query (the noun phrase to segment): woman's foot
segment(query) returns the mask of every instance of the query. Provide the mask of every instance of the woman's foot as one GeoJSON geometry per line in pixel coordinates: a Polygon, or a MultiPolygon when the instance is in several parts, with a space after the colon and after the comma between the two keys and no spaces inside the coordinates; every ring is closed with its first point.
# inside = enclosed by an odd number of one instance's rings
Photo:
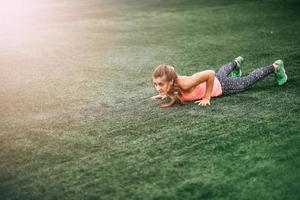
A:
{"type": "Polygon", "coordinates": [[[282,60],[278,60],[273,63],[275,75],[275,80],[277,81],[278,85],[282,85],[286,83],[287,81],[287,77],[284,67],[283,62],[282,60]]]}
{"type": "Polygon", "coordinates": [[[237,78],[242,76],[242,72],[240,68],[241,65],[243,61],[244,60],[242,56],[240,56],[234,59],[235,63],[236,61],[236,66],[232,71],[230,74],[231,77],[237,78]]]}

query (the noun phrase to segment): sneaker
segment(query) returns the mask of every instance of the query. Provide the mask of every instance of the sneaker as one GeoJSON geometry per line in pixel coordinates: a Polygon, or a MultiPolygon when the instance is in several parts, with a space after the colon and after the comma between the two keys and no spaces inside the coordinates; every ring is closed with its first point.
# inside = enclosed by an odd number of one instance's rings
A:
{"type": "Polygon", "coordinates": [[[230,74],[231,77],[237,78],[242,76],[242,72],[240,68],[241,65],[243,61],[244,60],[242,56],[240,56],[234,59],[234,61],[235,61],[237,65],[232,71],[230,74]]]}
{"type": "Polygon", "coordinates": [[[282,60],[278,60],[273,63],[278,65],[277,71],[276,69],[275,72],[275,80],[277,81],[278,85],[282,85],[286,83],[287,81],[287,77],[284,67],[283,62],[282,60]]]}

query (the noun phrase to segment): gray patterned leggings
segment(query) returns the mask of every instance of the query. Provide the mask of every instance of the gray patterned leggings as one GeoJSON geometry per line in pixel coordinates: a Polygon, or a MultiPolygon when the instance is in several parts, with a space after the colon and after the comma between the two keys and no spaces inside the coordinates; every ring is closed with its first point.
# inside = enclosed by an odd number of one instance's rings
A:
{"type": "Polygon", "coordinates": [[[226,95],[235,93],[240,92],[245,90],[256,83],[259,80],[274,72],[274,68],[273,65],[268,66],[256,69],[257,70],[252,71],[249,75],[237,78],[230,77],[228,76],[231,71],[236,67],[236,63],[234,61],[226,65],[222,66],[216,74],[216,76],[220,82],[221,83],[222,91],[222,95],[226,95]]]}

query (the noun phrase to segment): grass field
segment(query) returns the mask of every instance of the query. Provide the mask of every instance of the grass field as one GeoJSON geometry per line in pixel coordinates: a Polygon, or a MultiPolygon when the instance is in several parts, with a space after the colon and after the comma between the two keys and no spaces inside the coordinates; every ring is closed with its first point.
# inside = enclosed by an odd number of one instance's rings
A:
{"type": "Polygon", "coordinates": [[[0,200],[89,199],[109,200],[160,199],[232,199],[300,200],[300,71],[300,2],[296,0],[279,1],[205,0],[127,0],[45,1],[31,0],[21,4],[7,3],[8,9],[1,5],[0,38],[0,200]],[[212,99],[210,107],[200,107],[192,103],[165,109],[159,109],[159,101],[149,100],[155,93],[151,83],[151,73],[158,63],[167,63],[175,66],[179,74],[190,75],[204,69],[216,69],[240,55],[244,56],[243,72],[248,73],[253,69],[271,64],[278,59],[284,60],[289,80],[285,86],[277,86],[272,76],[266,78],[247,91],[234,95],[212,99]]]}

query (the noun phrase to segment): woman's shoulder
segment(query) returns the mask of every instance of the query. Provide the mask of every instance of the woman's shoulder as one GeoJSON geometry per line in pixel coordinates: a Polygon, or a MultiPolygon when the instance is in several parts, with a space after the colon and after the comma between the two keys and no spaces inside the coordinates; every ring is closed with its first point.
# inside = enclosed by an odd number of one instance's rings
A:
{"type": "Polygon", "coordinates": [[[179,84],[184,84],[184,82],[190,79],[190,76],[178,76],[177,81],[179,84]]]}
{"type": "Polygon", "coordinates": [[[178,76],[176,83],[177,86],[181,89],[186,91],[190,91],[190,90],[194,88],[192,86],[192,88],[190,87],[188,82],[190,78],[190,76],[178,76]]]}

